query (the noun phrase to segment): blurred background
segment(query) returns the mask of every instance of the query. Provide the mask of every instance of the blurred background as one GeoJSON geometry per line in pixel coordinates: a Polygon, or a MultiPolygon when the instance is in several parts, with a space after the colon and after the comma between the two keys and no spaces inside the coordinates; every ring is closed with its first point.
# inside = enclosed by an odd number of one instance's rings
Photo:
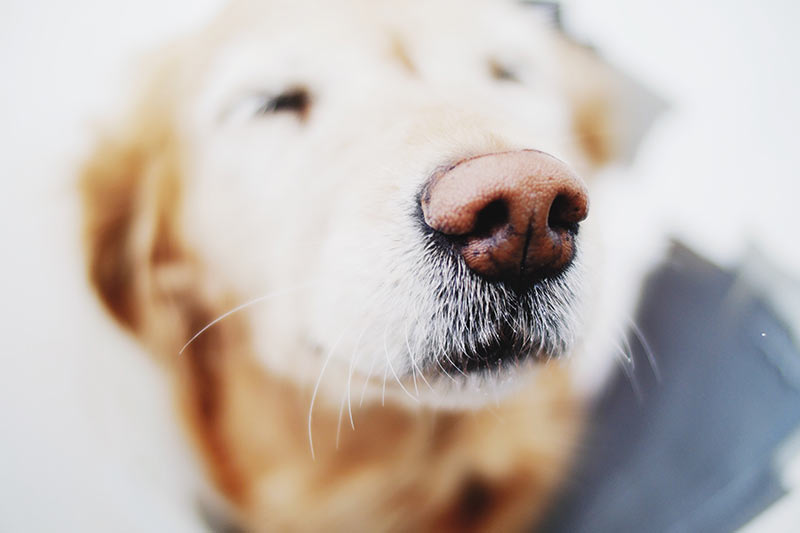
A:
{"type": "MultiPolygon", "coordinates": [[[[191,519],[173,515],[168,503],[188,480],[166,477],[163,450],[155,450],[147,432],[172,434],[176,443],[173,461],[181,464],[177,434],[168,414],[158,411],[166,391],[158,375],[130,340],[109,326],[86,289],[79,251],[73,177],[70,173],[102,119],[125,98],[136,56],[209,18],[223,2],[216,0],[130,2],[87,0],[67,2],[6,0],[0,8],[0,136],[2,268],[0,407],[0,530],[18,530],[5,525],[27,524],[36,531],[60,521],[93,530],[116,526],[114,517],[140,508],[164,519],[165,531],[192,530],[191,519]],[[149,406],[151,413],[145,420],[121,421],[115,414],[128,403],[149,406]],[[160,489],[148,502],[124,498],[138,483],[149,487],[155,478],[160,489]],[[113,443],[138,441],[137,456],[119,456],[113,443]],[[146,389],[125,378],[132,372],[146,376],[146,389]],[[101,347],[122,342],[123,353],[110,356],[101,347]],[[92,513],[74,503],[92,501],[92,513]]],[[[676,237],[721,267],[737,268],[756,260],[770,265],[766,271],[797,278],[800,274],[798,137],[800,80],[799,3],[792,0],[672,0],[566,0],[561,3],[564,26],[570,35],[595,47],[610,62],[661,96],[670,105],[643,143],[631,169],[639,193],[657,207],[653,212],[676,237]]],[[[800,522],[800,467],[795,460],[784,483],[799,487],[749,527],[754,531],[789,531],[800,522]]],[[[799,302],[783,301],[781,318],[789,327],[800,322],[799,302]]]]}

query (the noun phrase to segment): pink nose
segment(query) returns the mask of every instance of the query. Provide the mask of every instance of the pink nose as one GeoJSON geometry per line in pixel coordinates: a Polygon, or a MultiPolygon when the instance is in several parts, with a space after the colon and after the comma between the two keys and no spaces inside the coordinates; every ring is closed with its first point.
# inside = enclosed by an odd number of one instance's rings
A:
{"type": "Polygon", "coordinates": [[[505,281],[514,284],[526,284],[538,279],[555,275],[567,269],[575,254],[575,238],[579,224],[588,214],[588,199],[585,185],[563,162],[545,153],[533,150],[488,154],[466,159],[433,175],[423,191],[421,202],[424,219],[428,226],[445,236],[459,251],[469,268],[486,278],[505,281]]]}

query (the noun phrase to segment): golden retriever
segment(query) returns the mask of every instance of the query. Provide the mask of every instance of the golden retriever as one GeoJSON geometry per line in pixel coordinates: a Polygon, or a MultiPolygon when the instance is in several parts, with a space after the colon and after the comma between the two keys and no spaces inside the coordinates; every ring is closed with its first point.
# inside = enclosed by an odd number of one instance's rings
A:
{"type": "Polygon", "coordinates": [[[515,531],[536,523],[564,478],[581,433],[584,397],[604,376],[638,282],[625,265],[624,245],[604,255],[602,231],[588,199],[596,171],[621,157],[627,129],[617,79],[591,52],[568,41],[534,8],[508,1],[271,0],[234,3],[206,28],[160,51],[129,114],[99,142],[81,174],[89,278],[109,312],[151,352],[171,379],[189,440],[232,522],[248,531],[515,531]]]}

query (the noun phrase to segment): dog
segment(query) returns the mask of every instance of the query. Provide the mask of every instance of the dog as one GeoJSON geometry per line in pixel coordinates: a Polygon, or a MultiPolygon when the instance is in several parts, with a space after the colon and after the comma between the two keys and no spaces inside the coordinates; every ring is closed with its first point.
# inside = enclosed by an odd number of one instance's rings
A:
{"type": "Polygon", "coordinates": [[[608,208],[594,199],[600,171],[622,160],[631,134],[619,80],[591,51],[568,40],[536,9],[513,2],[430,0],[424,2],[271,0],[233,3],[207,27],[159,51],[126,117],[99,139],[80,176],[89,280],[109,314],[150,352],[170,379],[188,440],[227,520],[246,531],[519,531],[539,521],[563,481],[577,449],[585,417],[585,403],[614,365],[614,352],[641,279],[641,253],[615,242],[609,253],[597,212],[608,208]]]}

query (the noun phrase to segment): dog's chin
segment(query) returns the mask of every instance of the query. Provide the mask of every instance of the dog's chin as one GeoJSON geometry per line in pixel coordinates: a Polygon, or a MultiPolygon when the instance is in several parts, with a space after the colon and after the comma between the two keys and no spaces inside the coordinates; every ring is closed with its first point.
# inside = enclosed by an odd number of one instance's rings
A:
{"type": "MultiPolygon", "coordinates": [[[[489,280],[464,267],[462,258],[441,247],[427,247],[428,255],[416,263],[413,278],[415,282],[406,297],[415,303],[406,312],[411,318],[411,324],[398,326],[411,338],[410,349],[417,357],[409,355],[418,369],[447,375],[487,379],[512,373],[522,364],[560,357],[569,352],[583,327],[584,292],[583,279],[585,267],[580,256],[576,256],[569,267],[560,273],[541,277],[519,287],[503,281],[489,280]]],[[[396,300],[403,300],[399,292],[396,300]]]]}
{"type": "MultiPolygon", "coordinates": [[[[467,409],[478,409],[486,407],[496,406],[529,384],[541,364],[535,358],[527,358],[517,354],[518,363],[511,365],[503,365],[498,369],[477,368],[472,371],[461,373],[444,372],[440,369],[438,374],[428,378],[429,386],[419,387],[419,404],[435,408],[452,410],[467,409]]],[[[446,368],[446,360],[441,367],[446,368]]]]}
{"type": "Polygon", "coordinates": [[[526,338],[515,331],[512,325],[504,323],[490,340],[474,343],[464,343],[465,347],[460,351],[452,352],[437,360],[434,369],[449,376],[458,375],[466,376],[473,375],[481,376],[487,379],[491,379],[495,376],[501,377],[508,373],[512,373],[522,365],[532,361],[536,362],[558,357],[560,353],[549,352],[543,347],[544,341],[526,338]]]}
{"type": "Polygon", "coordinates": [[[382,402],[389,397],[411,405],[453,409],[474,409],[499,403],[529,383],[539,368],[551,360],[562,359],[571,352],[581,329],[581,293],[578,273],[572,268],[560,276],[539,281],[525,291],[514,291],[465,272],[454,274],[452,269],[438,268],[434,277],[438,283],[427,291],[439,297],[426,299],[424,295],[413,301],[420,302],[417,316],[411,322],[377,329],[384,331],[400,331],[397,351],[383,349],[393,360],[386,386],[381,380],[375,397],[382,402]]]}
{"type": "Polygon", "coordinates": [[[447,410],[476,409],[499,404],[530,383],[536,373],[547,361],[561,359],[564,353],[560,351],[547,351],[542,348],[543,342],[519,337],[509,328],[499,333],[494,341],[483,344],[472,344],[472,348],[448,353],[440,352],[422,367],[402,374],[397,381],[383,385],[379,399],[382,403],[387,396],[412,408],[421,406],[447,410]]]}

